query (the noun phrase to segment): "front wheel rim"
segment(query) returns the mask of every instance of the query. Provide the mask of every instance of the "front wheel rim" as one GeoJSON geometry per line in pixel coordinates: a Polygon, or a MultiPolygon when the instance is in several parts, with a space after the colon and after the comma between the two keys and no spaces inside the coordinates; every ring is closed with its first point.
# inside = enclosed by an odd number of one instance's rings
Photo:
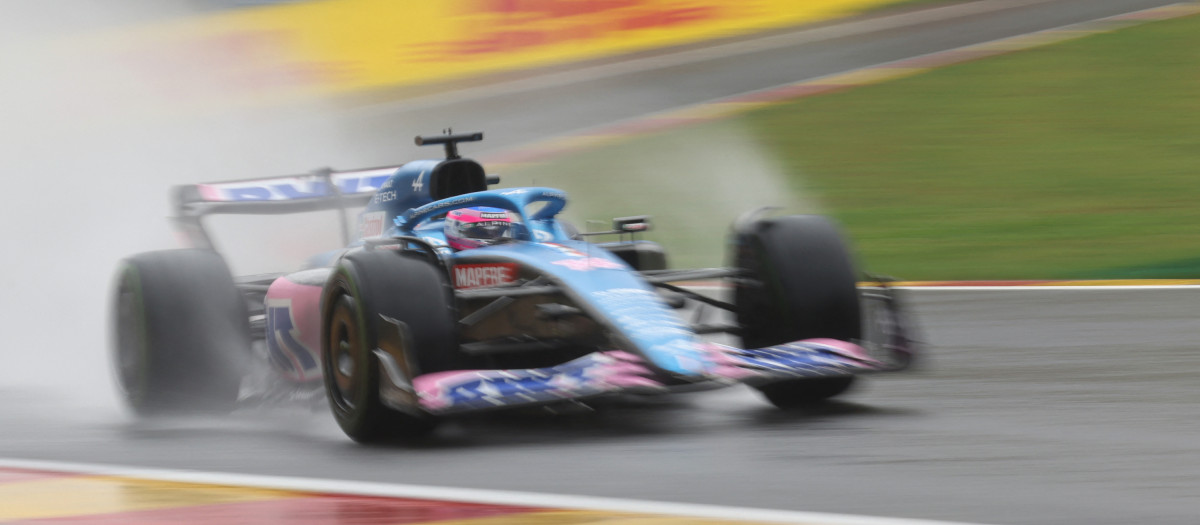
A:
{"type": "Polygon", "coordinates": [[[361,353],[356,351],[355,345],[359,342],[358,332],[351,299],[344,296],[339,299],[332,317],[329,344],[330,356],[327,363],[333,382],[334,401],[341,409],[352,410],[355,406],[354,397],[357,374],[361,367],[359,362],[361,353]]]}

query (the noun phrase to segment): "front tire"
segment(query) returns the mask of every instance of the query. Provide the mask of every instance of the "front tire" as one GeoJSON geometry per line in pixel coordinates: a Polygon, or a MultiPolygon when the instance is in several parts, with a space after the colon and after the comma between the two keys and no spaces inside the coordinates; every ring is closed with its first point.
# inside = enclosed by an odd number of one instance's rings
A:
{"type": "Polygon", "coordinates": [[[122,261],[118,272],[111,320],[112,354],[118,386],[128,406],[137,414],[147,416],[181,413],[226,413],[232,410],[237,400],[251,341],[247,306],[220,254],[205,250],[170,250],[139,254],[122,261]]]}
{"type": "MultiPolygon", "coordinates": [[[[741,226],[734,236],[735,264],[744,271],[751,282],[739,282],[735,289],[735,302],[738,306],[738,320],[745,348],[760,348],[809,338],[830,338],[850,341],[862,337],[861,312],[856,284],[857,273],[851,255],[836,226],[824,216],[797,215],[755,220],[741,226]]],[[[785,380],[756,387],[772,404],[784,409],[806,406],[838,395],[846,391],[856,379],[852,376],[785,380]]]]}
{"type": "Polygon", "coordinates": [[[406,355],[396,356],[409,381],[419,374],[452,369],[457,347],[450,291],[439,269],[425,260],[392,250],[358,250],[340,259],[326,286],[322,300],[322,364],[326,391],[335,420],[349,437],[358,442],[369,443],[398,438],[416,438],[431,432],[437,421],[414,406],[403,413],[386,406],[380,397],[382,366],[374,351],[380,347],[381,332],[390,319],[406,326],[408,338],[403,350],[406,355]]]}

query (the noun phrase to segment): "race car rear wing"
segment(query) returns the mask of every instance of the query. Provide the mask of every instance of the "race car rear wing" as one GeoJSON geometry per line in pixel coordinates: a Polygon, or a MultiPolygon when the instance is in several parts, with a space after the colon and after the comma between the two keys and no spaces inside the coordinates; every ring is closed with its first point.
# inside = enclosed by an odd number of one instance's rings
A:
{"type": "MultiPolygon", "coordinates": [[[[172,190],[174,214],[173,223],[189,245],[213,250],[213,244],[201,220],[204,216],[214,214],[246,214],[267,215],[300,213],[338,209],[344,245],[352,240],[349,220],[345,209],[366,206],[378,189],[404,165],[396,165],[340,171],[329,168],[321,168],[306,174],[175,186],[172,190]]],[[[445,144],[451,160],[458,158],[454,145],[457,141],[482,139],[482,133],[465,135],[452,135],[444,137],[418,137],[417,144],[445,144]]],[[[500,183],[499,175],[487,174],[485,180],[488,186],[500,183]]]]}
{"type": "Polygon", "coordinates": [[[390,166],[344,171],[322,168],[307,174],[176,186],[174,190],[175,206],[177,215],[204,215],[216,213],[241,214],[281,214],[333,209],[344,206],[365,205],[373,193],[403,165],[390,166]]]}
{"type": "Polygon", "coordinates": [[[201,221],[202,217],[213,214],[247,214],[266,215],[300,213],[338,209],[344,243],[350,243],[349,221],[345,213],[346,208],[365,206],[378,188],[403,165],[396,165],[343,171],[323,168],[307,174],[176,186],[172,191],[174,212],[173,223],[190,245],[213,250],[213,245],[201,221]]]}

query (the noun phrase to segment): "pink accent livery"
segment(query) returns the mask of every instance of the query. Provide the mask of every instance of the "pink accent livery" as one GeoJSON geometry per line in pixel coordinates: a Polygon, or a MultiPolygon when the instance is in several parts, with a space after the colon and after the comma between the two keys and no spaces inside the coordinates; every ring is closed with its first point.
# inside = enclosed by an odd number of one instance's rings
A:
{"type": "Polygon", "coordinates": [[[320,353],[320,301],[325,277],[329,275],[329,269],[318,269],[298,273],[276,279],[269,287],[265,299],[267,322],[267,337],[270,362],[280,375],[292,381],[301,382],[315,381],[321,379],[320,353]]]}

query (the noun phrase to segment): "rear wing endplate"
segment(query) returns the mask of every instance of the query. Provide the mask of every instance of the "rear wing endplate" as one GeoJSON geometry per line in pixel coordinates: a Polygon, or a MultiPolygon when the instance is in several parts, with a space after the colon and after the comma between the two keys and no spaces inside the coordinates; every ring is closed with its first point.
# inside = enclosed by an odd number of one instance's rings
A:
{"type": "Polygon", "coordinates": [[[204,216],[212,214],[247,214],[266,215],[300,213],[327,210],[339,210],[344,243],[350,243],[349,221],[345,215],[345,209],[367,205],[374,194],[402,165],[389,166],[343,171],[324,168],[306,174],[175,186],[172,190],[175,226],[192,246],[213,249],[213,245],[200,220],[204,216]]]}

